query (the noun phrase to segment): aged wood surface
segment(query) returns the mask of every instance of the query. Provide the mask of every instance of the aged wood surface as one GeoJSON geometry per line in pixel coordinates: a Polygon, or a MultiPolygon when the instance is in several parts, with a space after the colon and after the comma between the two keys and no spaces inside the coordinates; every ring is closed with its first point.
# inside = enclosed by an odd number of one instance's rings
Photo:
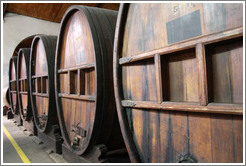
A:
{"type": "Polygon", "coordinates": [[[13,114],[18,114],[18,106],[17,89],[17,82],[16,84],[17,80],[17,57],[13,57],[10,59],[9,66],[9,83],[10,99],[10,106],[13,114]]]}
{"type": "Polygon", "coordinates": [[[243,134],[242,128],[243,124],[243,26],[243,16],[242,3],[218,3],[214,4],[208,3],[174,3],[162,4],[122,4],[119,11],[115,40],[114,55],[114,84],[117,110],[125,142],[132,162],[233,162],[242,162],[243,134]]]}
{"type": "Polygon", "coordinates": [[[115,108],[113,92],[112,63],[112,49],[115,25],[116,24],[117,12],[95,8],[90,8],[79,6],[75,6],[68,9],[63,17],[62,24],[58,40],[58,49],[56,55],[55,81],[57,108],[64,142],[68,149],[72,149],[74,153],[80,155],[85,154],[91,150],[93,146],[100,144],[106,145],[109,150],[116,149],[124,146],[123,140],[121,135],[115,108]]]}
{"type": "Polygon", "coordinates": [[[30,68],[30,88],[32,107],[34,115],[35,124],[40,132],[48,133],[51,129],[51,125],[58,125],[58,120],[56,111],[54,91],[54,65],[55,53],[57,38],[56,36],[38,35],[33,38],[32,47],[30,61],[31,61],[30,68]]]}
{"type": "Polygon", "coordinates": [[[19,110],[22,120],[28,121],[31,120],[33,113],[32,113],[30,97],[29,84],[29,62],[30,52],[30,48],[21,48],[19,51],[17,62],[17,82],[18,96],[19,110]]]}

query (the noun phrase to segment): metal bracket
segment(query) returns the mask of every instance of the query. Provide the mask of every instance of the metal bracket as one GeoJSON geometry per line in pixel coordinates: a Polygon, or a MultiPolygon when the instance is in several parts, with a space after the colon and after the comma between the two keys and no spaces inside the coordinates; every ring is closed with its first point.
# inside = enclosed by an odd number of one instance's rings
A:
{"type": "Polygon", "coordinates": [[[76,125],[72,125],[73,128],[71,132],[74,132],[78,135],[82,137],[86,137],[86,130],[85,130],[79,126],[80,123],[79,123],[76,125]]]}
{"type": "Polygon", "coordinates": [[[132,101],[124,100],[122,101],[121,102],[122,106],[125,107],[134,107],[136,104],[132,101]]]}
{"type": "Polygon", "coordinates": [[[187,154],[183,156],[181,156],[179,157],[178,162],[179,163],[197,163],[197,160],[192,156],[188,154],[187,154]]]}
{"type": "Polygon", "coordinates": [[[92,101],[95,101],[96,97],[95,99],[95,96],[88,96],[88,99],[92,101]]]}
{"type": "Polygon", "coordinates": [[[48,117],[47,115],[43,114],[37,117],[44,121],[47,121],[48,117]]]}
{"type": "Polygon", "coordinates": [[[124,57],[119,59],[119,64],[129,63],[132,59],[132,57],[124,57]]]}

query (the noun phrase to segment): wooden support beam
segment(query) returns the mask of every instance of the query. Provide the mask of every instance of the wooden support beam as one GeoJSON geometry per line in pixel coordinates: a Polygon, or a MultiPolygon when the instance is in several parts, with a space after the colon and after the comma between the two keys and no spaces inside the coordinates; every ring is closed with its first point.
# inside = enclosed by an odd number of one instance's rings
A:
{"type": "Polygon", "coordinates": [[[163,100],[162,88],[162,84],[161,69],[161,61],[160,56],[161,55],[157,54],[155,56],[155,71],[156,83],[157,95],[157,99],[158,103],[161,103],[163,100]]]}
{"type": "Polygon", "coordinates": [[[198,103],[174,102],[163,102],[160,104],[156,102],[148,101],[138,101],[124,100],[120,102],[123,107],[137,108],[142,109],[148,109],[153,110],[151,109],[163,110],[178,111],[197,112],[210,113],[229,114],[242,115],[243,113],[243,105],[241,104],[234,104],[214,103],[210,103],[206,106],[202,106],[198,103]]]}
{"type": "Polygon", "coordinates": [[[32,94],[35,96],[45,97],[49,97],[50,96],[46,93],[47,94],[34,92],[32,94]]]}
{"type": "Polygon", "coordinates": [[[73,99],[81,100],[90,101],[95,101],[96,99],[96,97],[94,96],[87,95],[83,95],[69,94],[59,93],[59,97],[73,99]]]}
{"type": "Polygon", "coordinates": [[[239,27],[241,28],[237,28],[230,30],[226,31],[208,35],[204,36],[198,37],[188,40],[178,43],[173,44],[159,49],[143,53],[136,55],[131,55],[127,57],[120,58],[119,60],[119,64],[123,65],[124,64],[128,64],[128,63],[146,59],[151,58],[152,58],[157,54],[158,54],[162,55],[179,51],[191,48],[195,48],[197,44],[201,43],[203,45],[212,43],[226,40],[243,36],[243,27],[239,27]],[[127,60],[123,60],[126,58],[128,58],[127,60]]]}
{"type": "Polygon", "coordinates": [[[88,64],[77,66],[72,67],[64,69],[60,69],[59,68],[58,73],[64,73],[70,71],[74,71],[80,69],[87,69],[95,67],[95,66],[94,62],[93,64],[88,64]]]}
{"type": "Polygon", "coordinates": [[[200,105],[205,106],[208,104],[208,94],[207,79],[206,62],[205,52],[205,48],[203,44],[200,43],[196,45],[196,57],[197,61],[198,77],[198,81],[199,97],[200,105]]]}

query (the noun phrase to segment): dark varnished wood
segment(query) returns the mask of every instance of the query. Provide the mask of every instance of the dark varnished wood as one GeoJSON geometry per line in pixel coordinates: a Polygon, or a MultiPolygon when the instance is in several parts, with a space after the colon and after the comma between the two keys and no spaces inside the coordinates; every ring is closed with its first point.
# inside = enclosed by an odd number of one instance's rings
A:
{"type": "Polygon", "coordinates": [[[243,89],[243,59],[242,42],[243,35],[242,18],[243,20],[242,4],[230,4],[226,3],[212,4],[183,3],[173,4],[122,4],[119,11],[114,49],[114,84],[117,110],[124,139],[132,162],[242,162],[243,133],[242,129],[243,121],[243,99],[242,95],[243,89]]]}
{"type": "Polygon", "coordinates": [[[95,8],[91,8],[80,6],[73,6],[68,9],[65,14],[61,23],[61,29],[59,35],[56,55],[55,80],[55,87],[58,115],[65,146],[78,155],[87,155],[94,148],[100,144],[104,145],[110,150],[116,149],[124,146],[123,140],[120,131],[114,103],[112,69],[112,51],[113,41],[117,12],[95,8]],[[81,132],[75,132],[78,128],[81,132]],[[76,139],[79,139],[78,143],[76,145],[76,139]]]}
{"type": "Polygon", "coordinates": [[[30,76],[29,74],[30,82],[30,89],[32,106],[35,123],[39,131],[44,133],[48,133],[51,129],[51,125],[58,125],[58,121],[55,102],[54,87],[54,67],[55,53],[57,37],[56,36],[38,35],[34,37],[32,44],[30,60],[30,76]]]}

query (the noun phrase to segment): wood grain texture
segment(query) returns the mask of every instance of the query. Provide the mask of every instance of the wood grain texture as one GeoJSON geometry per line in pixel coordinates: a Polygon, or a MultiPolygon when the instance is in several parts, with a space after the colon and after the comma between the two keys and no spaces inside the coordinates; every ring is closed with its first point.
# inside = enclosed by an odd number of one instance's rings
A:
{"type": "Polygon", "coordinates": [[[202,105],[206,106],[208,103],[208,92],[207,81],[206,64],[205,49],[204,45],[200,44],[199,43],[196,47],[196,52],[198,75],[198,81],[199,97],[200,105],[202,105]]]}
{"type": "Polygon", "coordinates": [[[13,114],[18,114],[18,107],[17,90],[17,57],[13,57],[10,59],[9,66],[9,83],[10,99],[10,107],[13,114]]]}
{"type": "Polygon", "coordinates": [[[82,6],[73,6],[67,10],[64,15],[58,40],[58,48],[56,58],[56,80],[55,84],[58,113],[65,145],[78,155],[89,154],[92,148],[100,144],[105,144],[110,151],[124,146],[122,137],[120,131],[115,109],[113,91],[112,64],[112,48],[117,12],[95,8],[89,8],[82,6]]]}
{"type": "Polygon", "coordinates": [[[18,97],[19,109],[21,117],[23,121],[30,121],[31,118],[33,114],[32,114],[30,97],[29,88],[29,62],[30,52],[30,48],[21,48],[19,51],[18,57],[17,60],[17,80],[18,84],[17,85],[18,91],[17,95],[18,97]]]}
{"type": "Polygon", "coordinates": [[[39,132],[48,133],[51,129],[52,125],[57,125],[59,126],[57,118],[56,108],[54,96],[54,61],[56,45],[57,38],[56,36],[40,35],[36,35],[33,40],[32,44],[30,62],[31,62],[30,67],[30,86],[31,96],[32,108],[34,113],[34,117],[35,123],[39,131],[39,132]]]}
{"type": "MultiPolygon", "coordinates": [[[[95,62],[94,58],[95,56],[92,37],[90,27],[85,14],[79,11],[77,11],[70,17],[65,26],[63,34],[62,46],[60,58],[59,62],[59,70],[70,69],[74,67],[84,66],[88,64],[94,64],[95,62]]],[[[95,87],[95,68],[90,69],[81,69],[78,76],[78,70],[74,71],[67,70],[69,72],[59,75],[61,81],[60,88],[61,93],[70,94],[82,95],[86,95],[95,94],[95,89],[91,89],[91,87],[95,87]],[[80,87],[83,87],[82,94],[80,94],[78,82],[80,82],[80,87]],[[80,80],[77,80],[80,75],[80,80]]],[[[87,116],[87,111],[89,111],[92,116],[96,116],[94,110],[90,110],[90,102],[86,101],[76,101],[77,103],[75,105],[75,101],[71,99],[67,99],[62,102],[67,107],[62,107],[63,113],[63,117],[67,116],[66,121],[66,129],[69,135],[69,139],[73,142],[73,140],[76,136],[76,133],[72,132],[72,126],[77,124],[85,130],[88,134],[92,134],[93,125],[86,125],[90,116],[87,116]],[[79,113],[80,117],[78,121],[74,118],[74,115],[79,113]]],[[[85,136],[87,137],[81,139],[80,144],[81,148],[86,148],[90,140],[90,135],[85,136]]]]}
{"type": "Polygon", "coordinates": [[[206,162],[211,163],[232,162],[242,162],[242,119],[243,109],[242,104],[243,80],[243,71],[242,64],[243,60],[242,41],[243,36],[242,29],[242,4],[210,3],[172,3],[168,4],[122,4],[120,9],[118,25],[116,31],[114,55],[114,81],[117,109],[124,138],[132,162],[206,162]],[[193,25],[194,21],[199,24],[193,25]],[[162,93],[162,103],[160,101],[162,93]]]}
{"type": "Polygon", "coordinates": [[[229,40],[228,42],[224,42],[218,43],[218,46],[212,45],[207,45],[207,53],[208,77],[209,98],[210,102],[231,103],[243,103],[242,93],[241,89],[243,88],[242,83],[243,83],[242,76],[242,57],[243,59],[242,50],[242,42],[241,38],[236,40],[229,40]]]}
{"type": "MultiPolygon", "coordinates": [[[[33,60],[34,66],[33,68],[34,72],[32,76],[47,76],[48,78],[48,68],[46,51],[43,41],[40,39],[38,39],[33,47],[34,51],[35,49],[35,53],[33,53],[33,60]]],[[[34,99],[36,107],[35,106],[35,110],[37,113],[37,122],[38,126],[41,126],[39,128],[43,129],[45,126],[47,122],[46,120],[42,120],[41,117],[42,115],[46,116],[48,115],[49,105],[49,97],[35,96],[35,99],[34,99]]],[[[44,90],[43,92],[44,86],[46,90],[50,88],[48,87],[50,86],[46,85],[46,81],[45,77],[39,77],[35,79],[37,88],[36,92],[40,94],[48,94],[48,90],[47,93],[44,90]]]]}

